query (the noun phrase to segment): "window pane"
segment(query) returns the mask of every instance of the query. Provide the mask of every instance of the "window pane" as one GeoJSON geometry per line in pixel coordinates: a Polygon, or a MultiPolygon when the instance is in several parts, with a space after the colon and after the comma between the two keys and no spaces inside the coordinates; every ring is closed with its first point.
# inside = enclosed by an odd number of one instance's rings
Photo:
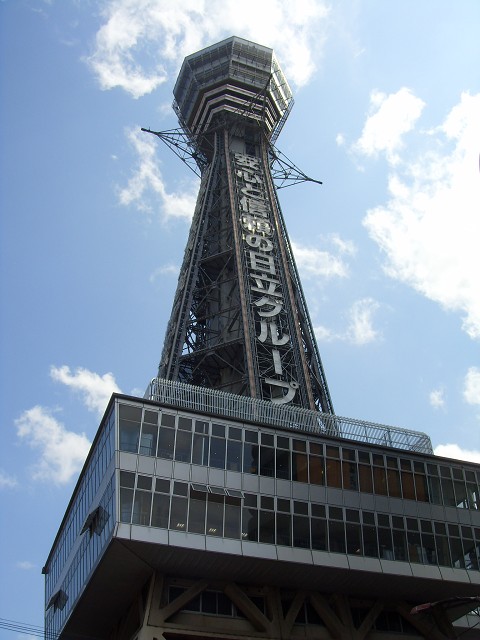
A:
{"type": "Polygon", "coordinates": [[[240,518],[241,512],[240,501],[237,502],[240,504],[225,504],[225,515],[224,536],[228,538],[239,539],[240,537],[240,518]]]}
{"type": "Polygon", "coordinates": [[[131,521],[131,516],[133,500],[133,490],[121,487],[120,492],[120,521],[130,523],[131,521]]]}
{"type": "Polygon", "coordinates": [[[315,456],[309,455],[309,469],[310,483],[320,485],[324,485],[324,458],[319,456],[315,456]]]}
{"type": "Polygon", "coordinates": [[[390,497],[401,497],[400,477],[398,471],[390,468],[387,471],[388,489],[390,497]]]}
{"type": "Polygon", "coordinates": [[[158,451],[157,456],[161,458],[173,459],[174,444],[175,430],[168,428],[160,428],[159,437],[158,447],[158,451]]]}
{"type": "Polygon", "coordinates": [[[383,467],[373,467],[374,485],[374,493],[381,495],[388,495],[387,484],[385,470],[383,467]]]}
{"type": "Polygon", "coordinates": [[[303,548],[310,548],[310,525],[309,518],[295,515],[293,517],[293,546],[303,548]]]}
{"type": "Polygon", "coordinates": [[[282,449],[276,449],[276,477],[289,480],[290,478],[290,451],[282,449]]]}
{"type": "Polygon", "coordinates": [[[169,505],[170,501],[168,496],[165,495],[155,494],[153,500],[152,520],[151,521],[152,526],[157,527],[164,528],[168,528],[168,523],[169,505]]]}
{"type": "Polygon", "coordinates": [[[209,441],[208,437],[195,432],[193,440],[192,463],[195,464],[206,466],[208,465],[208,459],[209,441]]]}
{"type": "Polygon", "coordinates": [[[275,543],[275,516],[274,512],[268,511],[260,511],[260,530],[259,541],[266,543],[275,543]]]}
{"type": "Polygon", "coordinates": [[[225,451],[226,443],[225,439],[217,438],[211,438],[210,447],[210,466],[214,468],[225,469],[225,451]]]}
{"type": "Polygon", "coordinates": [[[138,490],[135,493],[135,498],[133,512],[132,523],[142,525],[149,526],[150,522],[150,514],[152,498],[152,493],[144,491],[138,490]]]}
{"type": "Polygon", "coordinates": [[[329,541],[330,551],[333,552],[345,553],[346,549],[345,544],[345,538],[344,523],[336,521],[328,521],[329,535],[329,541]]]}
{"type": "Polygon", "coordinates": [[[223,516],[224,504],[222,499],[222,502],[212,501],[210,495],[207,504],[207,522],[206,531],[207,535],[216,536],[223,536],[223,516]]]}
{"type": "Polygon", "coordinates": [[[184,531],[186,530],[187,514],[187,499],[183,497],[173,496],[171,502],[170,529],[175,529],[184,531]]]}
{"type": "Polygon", "coordinates": [[[415,500],[415,490],[412,472],[402,471],[401,476],[402,482],[403,498],[408,499],[415,500]]]}
{"type": "Polygon", "coordinates": [[[291,546],[291,517],[289,514],[281,513],[277,513],[276,519],[277,525],[277,545],[291,546]]]}
{"type": "Polygon", "coordinates": [[[120,450],[137,453],[138,449],[139,436],[140,432],[140,424],[120,419],[119,428],[120,450]]]}
{"type": "Polygon", "coordinates": [[[346,526],[347,553],[354,555],[362,555],[362,549],[361,530],[360,525],[352,524],[348,523],[346,526]]]}
{"type": "Polygon", "coordinates": [[[297,481],[304,482],[308,482],[308,459],[306,454],[302,453],[294,452],[292,456],[292,479],[297,481]]]}
{"type": "MultiPolygon", "coordinates": [[[[244,444],[243,467],[243,471],[246,473],[258,474],[258,445],[245,442],[244,444]]],[[[248,432],[244,432],[247,434],[248,432]]]]}
{"type": "Polygon", "coordinates": [[[326,460],[327,476],[327,486],[340,488],[342,487],[341,476],[341,471],[340,460],[335,460],[327,458],[326,460]]]}
{"type": "Polygon", "coordinates": [[[349,462],[344,460],[342,464],[343,485],[343,489],[358,490],[358,486],[357,465],[353,462],[349,462]]]}
{"type": "Polygon", "coordinates": [[[326,522],[324,519],[312,518],[311,523],[312,548],[318,550],[327,550],[327,537],[326,522]]]}
{"type": "Polygon", "coordinates": [[[142,428],[142,432],[140,440],[140,448],[139,452],[141,455],[156,456],[157,436],[158,427],[153,425],[144,423],[142,428]]]}
{"type": "Polygon", "coordinates": [[[190,501],[189,508],[188,531],[194,533],[205,534],[205,523],[206,503],[206,499],[201,500],[191,499],[190,501]]]}
{"type": "MultiPolygon", "coordinates": [[[[236,441],[232,440],[227,440],[227,469],[240,472],[242,469],[242,447],[241,442],[236,441]]],[[[232,431],[232,429],[229,430],[232,431]]]]}
{"type": "Polygon", "coordinates": [[[249,508],[243,508],[242,513],[242,539],[253,541],[258,541],[258,513],[257,509],[249,508]]]}
{"type": "Polygon", "coordinates": [[[376,530],[374,527],[363,525],[363,531],[364,555],[370,557],[378,557],[378,550],[376,530]]]}
{"type": "Polygon", "coordinates": [[[175,460],[189,463],[191,455],[191,446],[192,436],[191,432],[187,431],[177,431],[176,443],[175,450],[175,460]]]}
{"type": "Polygon", "coordinates": [[[394,555],[392,539],[392,530],[385,528],[378,528],[378,537],[380,556],[382,558],[390,560],[395,560],[394,555]]]}
{"type": "Polygon", "coordinates": [[[269,447],[261,446],[260,449],[260,475],[271,477],[274,477],[275,471],[275,450],[269,447]]]}
{"type": "Polygon", "coordinates": [[[373,493],[372,471],[370,465],[359,464],[358,469],[359,469],[360,489],[362,492],[373,493]]]}

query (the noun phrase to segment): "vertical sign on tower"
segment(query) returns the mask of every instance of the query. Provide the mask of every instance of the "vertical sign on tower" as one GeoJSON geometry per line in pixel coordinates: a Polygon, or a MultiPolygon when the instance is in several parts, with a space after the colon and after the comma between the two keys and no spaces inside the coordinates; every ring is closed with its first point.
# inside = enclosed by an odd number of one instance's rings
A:
{"type": "Polygon", "coordinates": [[[299,385],[292,375],[293,349],[285,306],[284,287],[279,266],[278,245],[272,214],[272,208],[265,185],[265,178],[261,160],[257,157],[235,152],[232,157],[238,200],[238,218],[242,233],[245,262],[247,273],[251,310],[253,315],[256,334],[259,373],[261,386],[267,385],[271,401],[278,404],[286,404],[293,400],[299,385]]]}

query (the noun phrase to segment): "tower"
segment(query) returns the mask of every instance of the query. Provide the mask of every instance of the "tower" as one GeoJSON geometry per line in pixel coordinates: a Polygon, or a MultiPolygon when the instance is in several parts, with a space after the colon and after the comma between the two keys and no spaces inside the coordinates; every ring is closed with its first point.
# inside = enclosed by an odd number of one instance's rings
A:
{"type": "Polygon", "coordinates": [[[232,37],[185,59],[175,90],[175,104],[184,131],[174,141],[197,165],[203,178],[158,373],[142,398],[113,393],[45,564],[46,638],[62,640],[368,640],[478,638],[478,619],[467,614],[479,606],[480,570],[480,465],[436,457],[424,433],[335,416],[269,169],[272,160],[271,145],[291,107],[291,93],[270,49],[232,37]]]}
{"type": "Polygon", "coordinates": [[[158,377],[261,399],[334,413],[323,369],[271,174],[272,142],[279,134],[293,103],[291,91],[271,49],[233,37],[185,58],[174,89],[175,109],[201,173],[201,185],[167,332],[158,377]]]}

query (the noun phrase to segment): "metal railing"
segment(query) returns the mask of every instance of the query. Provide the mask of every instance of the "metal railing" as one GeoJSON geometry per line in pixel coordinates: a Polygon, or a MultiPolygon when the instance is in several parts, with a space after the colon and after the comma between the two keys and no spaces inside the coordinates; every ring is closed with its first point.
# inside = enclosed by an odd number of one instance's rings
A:
{"type": "Polygon", "coordinates": [[[372,444],[428,454],[433,454],[431,440],[425,433],[353,419],[346,418],[289,405],[278,405],[271,402],[158,378],[154,378],[149,385],[144,397],[150,400],[175,407],[234,419],[240,421],[250,422],[357,441],[366,444],[372,444]]]}

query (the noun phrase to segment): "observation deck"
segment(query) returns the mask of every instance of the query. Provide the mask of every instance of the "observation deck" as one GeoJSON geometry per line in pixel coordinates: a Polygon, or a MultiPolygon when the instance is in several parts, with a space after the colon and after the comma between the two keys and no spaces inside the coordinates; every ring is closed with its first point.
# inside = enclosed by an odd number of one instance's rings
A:
{"type": "Polygon", "coordinates": [[[195,142],[202,151],[206,151],[204,137],[210,130],[219,124],[218,117],[227,114],[237,114],[260,126],[269,138],[276,139],[293,105],[292,93],[285,77],[279,66],[272,49],[234,36],[185,58],[173,91],[175,98],[173,106],[184,130],[195,142]]]}

